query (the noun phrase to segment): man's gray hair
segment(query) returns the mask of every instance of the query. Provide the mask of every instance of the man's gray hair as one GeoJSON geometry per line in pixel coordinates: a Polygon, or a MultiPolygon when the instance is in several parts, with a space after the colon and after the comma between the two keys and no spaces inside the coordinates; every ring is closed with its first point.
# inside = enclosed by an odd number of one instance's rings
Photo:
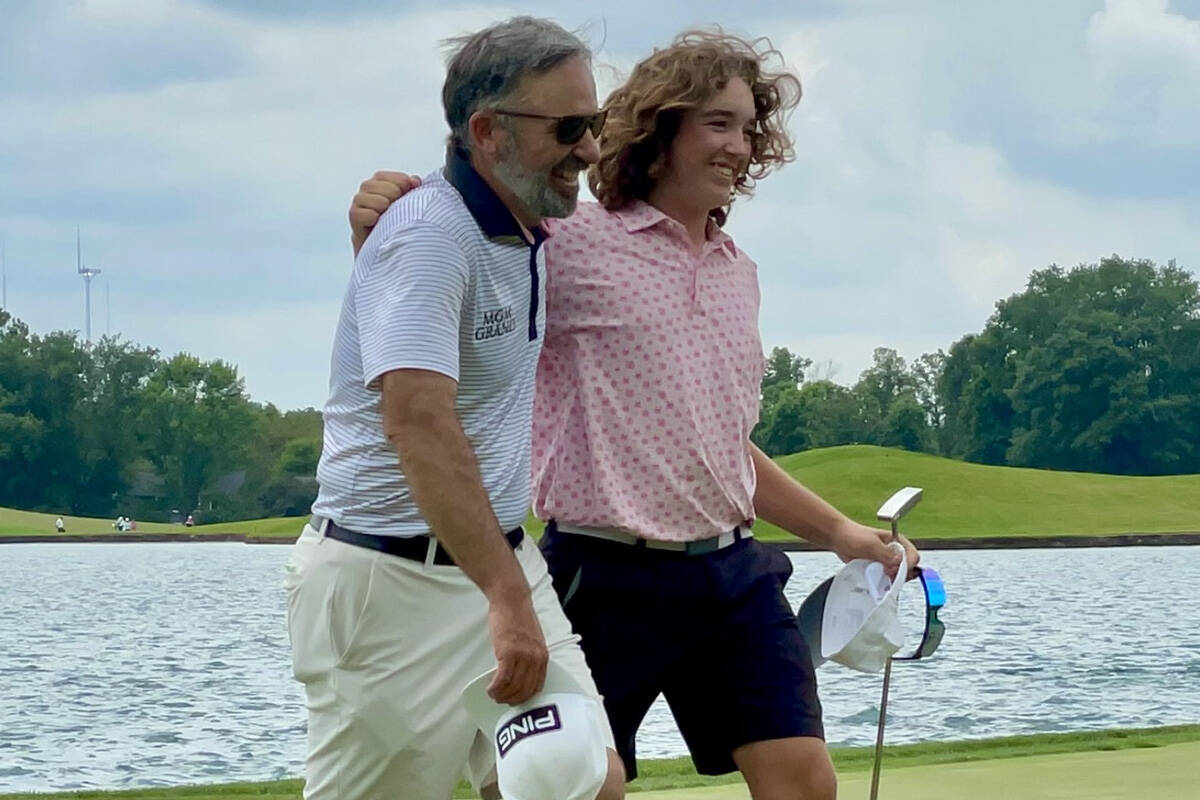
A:
{"type": "Polygon", "coordinates": [[[475,112],[497,107],[510,95],[523,77],[545,73],[571,58],[579,57],[590,63],[592,51],[579,37],[550,20],[520,15],[475,33],[446,40],[445,44],[451,51],[442,96],[445,115],[451,131],[449,142],[450,148],[467,152],[469,145],[468,121],[475,112]]]}

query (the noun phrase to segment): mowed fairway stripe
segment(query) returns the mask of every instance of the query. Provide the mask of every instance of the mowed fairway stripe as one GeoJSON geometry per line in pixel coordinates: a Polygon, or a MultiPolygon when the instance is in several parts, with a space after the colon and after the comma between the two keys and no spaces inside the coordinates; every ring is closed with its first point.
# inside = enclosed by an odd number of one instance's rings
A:
{"type": "MultiPolygon", "coordinates": [[[[885,762],[880,783],[879,800],[1094,800],[1196,800],[1200,795],[1200,741],[1146,749],[1049,755],[939,765],[888,769],[885,762]]],[[[629,795],[630,800],[749,800],[750,794],[744,785],[724,786],[636,793],[629,795]]],[[[870,771],[839,775],[839,800],[856,800],[869,797],[870,771]]]]}

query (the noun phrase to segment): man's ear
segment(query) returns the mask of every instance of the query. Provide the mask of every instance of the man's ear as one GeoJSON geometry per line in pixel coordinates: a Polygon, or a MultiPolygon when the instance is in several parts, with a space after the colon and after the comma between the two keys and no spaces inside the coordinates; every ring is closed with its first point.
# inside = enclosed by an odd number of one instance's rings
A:
{"type": "Polygon", "coordinates": [[[495,159],[501,148],[500,138],[509,134],[498,123],[496,115],[488,111],[477,111],[471,115],[468,121],[468,133],[472,150],[486,156],[491,160],[495,159]]]}

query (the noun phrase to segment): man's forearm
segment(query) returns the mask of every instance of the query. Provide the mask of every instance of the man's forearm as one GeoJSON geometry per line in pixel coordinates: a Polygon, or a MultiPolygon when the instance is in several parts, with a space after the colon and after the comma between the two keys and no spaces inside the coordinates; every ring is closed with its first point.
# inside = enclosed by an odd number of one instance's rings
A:
{"type": "Polygon", "coordinates": [[[756,446],[749,444],[757,477],[754,504],[756,516],[818,546],[832,549],[836,541],[838,528],[850,521],[847,517],[816,494],[795,480],[756,446]]]}
{"type": "Polygon", "coordinates": [[[397,426],[387,436],[397,453],[416,502],[434,534],[464,572],[491,599],[519,597],[529,593],[528,583],[498,523],[483,485],[474,453],[457,420],[440,415],[397,426]]]}

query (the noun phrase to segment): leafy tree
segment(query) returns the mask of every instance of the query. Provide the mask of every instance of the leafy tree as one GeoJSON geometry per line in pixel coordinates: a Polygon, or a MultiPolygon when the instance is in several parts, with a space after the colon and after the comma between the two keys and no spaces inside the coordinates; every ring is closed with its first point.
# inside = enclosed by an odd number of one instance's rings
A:
{"type": "Polygon", "coordinates": [[[793,386],[779,386],[772,391],[773,402],[766,410],[766,415],[756,430],[758,438],[752,432],[752,440],[769,456],[782,455],[800,451],[808,448],[808,436],[804,424],[803,400],[798,389],[793,386]]]}
{"type": "Polygon", "coordinates": [[[41,337],[31,334],[26,325],[5,315],[0,342],[0,429],[13,439],[0,451],[5,454],[0,473],[0,498],[5,503],[33,509],[54,509],[76,511],[78,502],[77,481],[83,466],[77,442],[80,432],[74,411],[86,392],[87,353],[72,333],[58,332],[41,337]]]}
{"type": "Polygon", "coordinates": [[[873,365],[862,372],[856,387],[860,395],[869,406],[878,413],[879,419],[886,417],[894,400],[904,395],[912,393],[915,389],[905,361],[894,349],[879,347],[873,351],[873,365]]]}
{"type": "Polygon", "coordinates": [[[203,362],[191,354],[181,353],[160,364],[147,383],[142,421],[147,431],[146,453],[166,481],[173,504],[183,510],[197,507],[201,491],[212,484],[222,473],[237,466],[245,455],[253,433],[254,413],[236,369],[223,361],[203,362]]]}
{"type": "Polygon", "coordinates": [[[828,380],[805,382],[800,388],[786,387],[778,392],[776,400],[762,426],[761,439],[757,443],[769,456],[783,455],[808,449],[863,442],[865,426],[860,400],[851,389],[828,380]]]}
{"type": "Polygon", "coordinates": [[[910,365],[910,383],[917,401],[925,411],[929,427],[934,431],[940,431],[945,422],[945,409],[943,400],[938,390],[938,385],[945,368],[946,354],[939,349],[932,353],[926,353],[922,355],[910,365]]]}
{"type": "Polygon", "coordinates": [[[881,441],[884,446],[897,447],[916,452],[932,450],[933,439],[928,421],[927,412],[912,394],[906,394],[893,401],[884,420],[881,441]]]}
{"type": "Polygon", "coordinates": [[[761,386],[762,390],[763,402],[767,404],[774,402],[777,393],[787,388],[797,389],[804,380],[805,372],[812,364],[811,360],[791,353],[787,347],[775,347],[768,358],[761,386]]]}
{"type": "Polygon", "coordinates": [[[119,338],[105,338],[94,344],[83,343],[74,332],[55,332],[39,337],[6,312],[0,310],[0,505],[101,516],[133,512],[143,519],[165,518],[169,508],[193,509],[201,493],[220,500],[209,519],[227,515],[260,516],[268,509],[282,508],[300,514],[315,494],[314,472],[321,445],[321,412],[311,408],[281,413],[273,407],[250,404],[235,368],[221,361],[205,362],[184,353],[164,361],[155,349],[137,346],[119,338]],[[147,471],[165,486],[165,499],[131,495],[135,477],[147,471]],[[235,494],[219,490],[218,479],[232,471],[245,472],[245,483],[235,494]]]}
{"type": "Polygon", "coordinates": [[[36,508],[43,502],[40,491],[44,483],[37,480],[30,468],[37,456],[44,424],[28,408],[31,352],[34,345],[27,326],[0,309],[0,505],[36,508]]]}
{"type": "Polygon", "coordinates": [[[981,334],[970,334],[952,346],[937,386],[945,407],[943,431],[943,455],[988,464],[1005,464],[1007,450],[1011,443],[1013,411],[1008,391],[1014,380],[1010,353],[996,330],[986,330],[981,334]]]}
{"type": "Polygon", "coordinates": [[[775,347],[768,358],[761,384],[760,419],[751,434],[751,440],[766,452],[773,455],[795,451],[775,449],[784,446],[783,441],[794,442],[794,432],[785,431],[794,407],[794,393],[803,381],[805,371],[811,364],[810,360],[793,354],[786,347],[775,347]],[[781,420],[779,432],[771,433],[777,420],[781,420]],[[781,413],[777,408],[781,403],[786,406],[781,413]]]}
{"type": "Polygon", "coordinates": [[[1194,279],[1171,263],[1161,269],[1148,261],[1127,261],[1115,256],[1068,272],[1056,267],[1034,273],[1027,291],[998,305],[997,321],[1020,346],[1014,357],[1015,379],[1009,392],[1014,410],[1014,433],[1008,457],[1013,464],[1128,474],[1152,474],[1200,470],[1200,292],[1194,279]]]}
{"type": "Polygon", "coordinates": [[[304,477],[311,477],[315,476],[317,466],[322,450],[322,439],[314,437],[289,440],[278,458],[276,469],[277,474],[304,477]]]}
{"type": "Polygon", "coordinates": [[[76,409],[79,431],[80,471],[77,480],[75,511],[105,517],[114,512],[115,500],[128,492],[133,480],[143,435],[138,426],[144,390],[158,363],[157,351],[152,348],[142,348],[121,339],[104,337],[90,349],[87,370],[87,393],[76,409]]]}
{"type": "Polygon", "coordinates": [[[1114,256],[1067,271],[1055,265],[1032,273],[1026,290],[1000,302],[982,333],[965,337],[951,348],[938,388],[946,408],[945,436],[950,454],[982,462],[1134,474],[1200,471],[1200,291],[1194,278],[1171,262],[1163,268],[1145,260],[1127,260],[1114,256]]]}
{"type": "Polygon", "coordinates": [[[807,382],[800,390],[801,408],[809,447],[818,448],[865,442],[867,433],[860,400],[851,389],[827,380],[807,382]]]}

